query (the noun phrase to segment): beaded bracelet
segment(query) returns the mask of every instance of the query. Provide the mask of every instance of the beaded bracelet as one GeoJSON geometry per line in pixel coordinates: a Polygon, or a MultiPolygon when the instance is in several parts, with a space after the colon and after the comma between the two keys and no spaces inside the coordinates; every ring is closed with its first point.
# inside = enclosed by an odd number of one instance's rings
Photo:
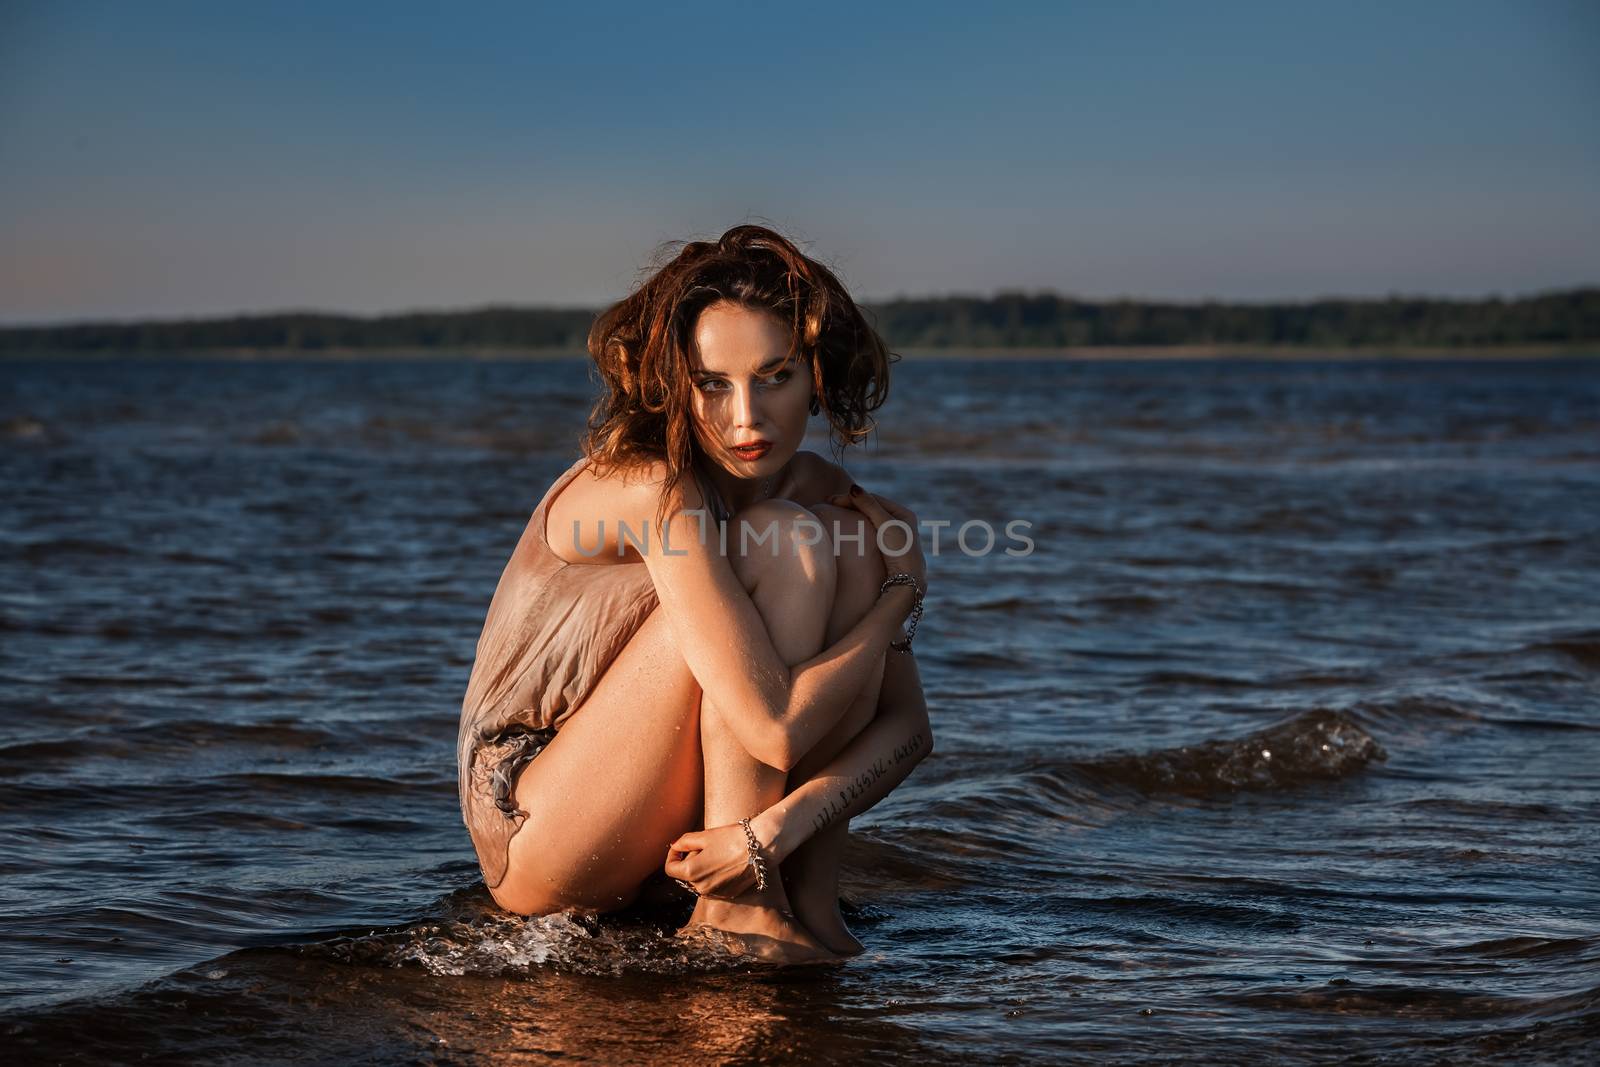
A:
{"type": "Polygon", "coordinates": [[[756,889],[761,892],[767,888],[767,870],[765,861],[760,852],[761,846],[751,826],[751,818],[747,817],[740,820],[740,824],[746,835],[749,865],[755,870],[757,879],[756,889]]]}
{"type": "Polygon", "coordinates": [[[902,640],[891,643],[889,647],[898,653],[907,654],[912,653],[912,644],[918,624],[923,613],[923,600],[924,594],[921,585],[913,575],[901,572],[889,576],[880,588],[880,596],[890,588],[897,585],[908,585],[912,587],[915,597],[913,607],[909,615],[909,624],[902,640]]]}

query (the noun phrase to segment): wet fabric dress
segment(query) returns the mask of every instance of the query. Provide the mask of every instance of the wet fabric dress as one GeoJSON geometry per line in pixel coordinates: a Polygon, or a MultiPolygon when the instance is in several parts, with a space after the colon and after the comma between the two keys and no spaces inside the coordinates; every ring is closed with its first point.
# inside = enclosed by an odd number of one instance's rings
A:
{"type": "Polygon", "coordinates": [[[497,887],[507,874],[509,842],[527,820],[527,813],[517,808],[514,787],[516,776],[590,694],[613,660],[659,603],[647,567],[642,563],[571,564],[553,553],[545,536],[548,505],[588,464],[581,458],[555,481],[535,510],[497,586],[480,639],[461,714],[458,741],[459,792],[463,815],[489,888],[497,887]]]}

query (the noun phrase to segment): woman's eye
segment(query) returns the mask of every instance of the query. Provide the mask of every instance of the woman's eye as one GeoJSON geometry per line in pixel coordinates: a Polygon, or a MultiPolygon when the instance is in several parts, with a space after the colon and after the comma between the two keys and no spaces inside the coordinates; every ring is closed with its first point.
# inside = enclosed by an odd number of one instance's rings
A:
{"type": "Polygon", "coordinates": [[[719,380],[709,379],[701,382],[698,387],[703,392],[714,392],[716,388],[722,384],[719,380]]]}
{"type": "Polygon", "coordinates": [[[791,372],[787,371],[780,371],[769,378],[769,383],[773,385],[780,385],[787,381],[791,376],[791,372]]]}

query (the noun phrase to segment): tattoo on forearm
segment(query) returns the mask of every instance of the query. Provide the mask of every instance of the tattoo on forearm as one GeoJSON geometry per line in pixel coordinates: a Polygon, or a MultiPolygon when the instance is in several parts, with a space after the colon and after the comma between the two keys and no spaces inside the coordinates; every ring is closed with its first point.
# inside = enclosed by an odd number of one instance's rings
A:
{"type": "Polygon", "coordinates": [[[814,817],[814,832],[820,832],[832,824],[849,810],[852,803],[868,791],[876,782],[902,763],[917,756],[925,746],[925,736],[920,732],[893,749],[891,757],[878,757],[866,772],[857,776],[827,800],[827,807],[814,817]]]}

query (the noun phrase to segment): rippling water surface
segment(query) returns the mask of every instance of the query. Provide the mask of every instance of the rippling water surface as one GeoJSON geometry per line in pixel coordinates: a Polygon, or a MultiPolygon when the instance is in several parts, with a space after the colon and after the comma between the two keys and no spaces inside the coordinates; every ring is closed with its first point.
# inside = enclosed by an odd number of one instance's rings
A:
{"type": "Polygon", "coordinates": [[[842,967],[787,972],[726,965],[675,945],[672,910],[523,920],[497,913],[481,886],[455,803],[454,730],[475,640],[501,567],[543,489],[573,458],[591,387],[583,363],[0,363],[0,461],[6,493],[0,608],[0,1032],[23,1059],[590,1061],[784,1062],[804,1057],[898,1062],[1191,1061],[1584,1062],[1600,1023],[1600,362],[1102,363],[902,362],[878,442],[849,465],[857,480],[934,518],[1031,521],[1032,555],[966,557],[945,530],[917,646],[939,748],[892,797],[853,827],[845,912],[869,951],[842,967]]]}

